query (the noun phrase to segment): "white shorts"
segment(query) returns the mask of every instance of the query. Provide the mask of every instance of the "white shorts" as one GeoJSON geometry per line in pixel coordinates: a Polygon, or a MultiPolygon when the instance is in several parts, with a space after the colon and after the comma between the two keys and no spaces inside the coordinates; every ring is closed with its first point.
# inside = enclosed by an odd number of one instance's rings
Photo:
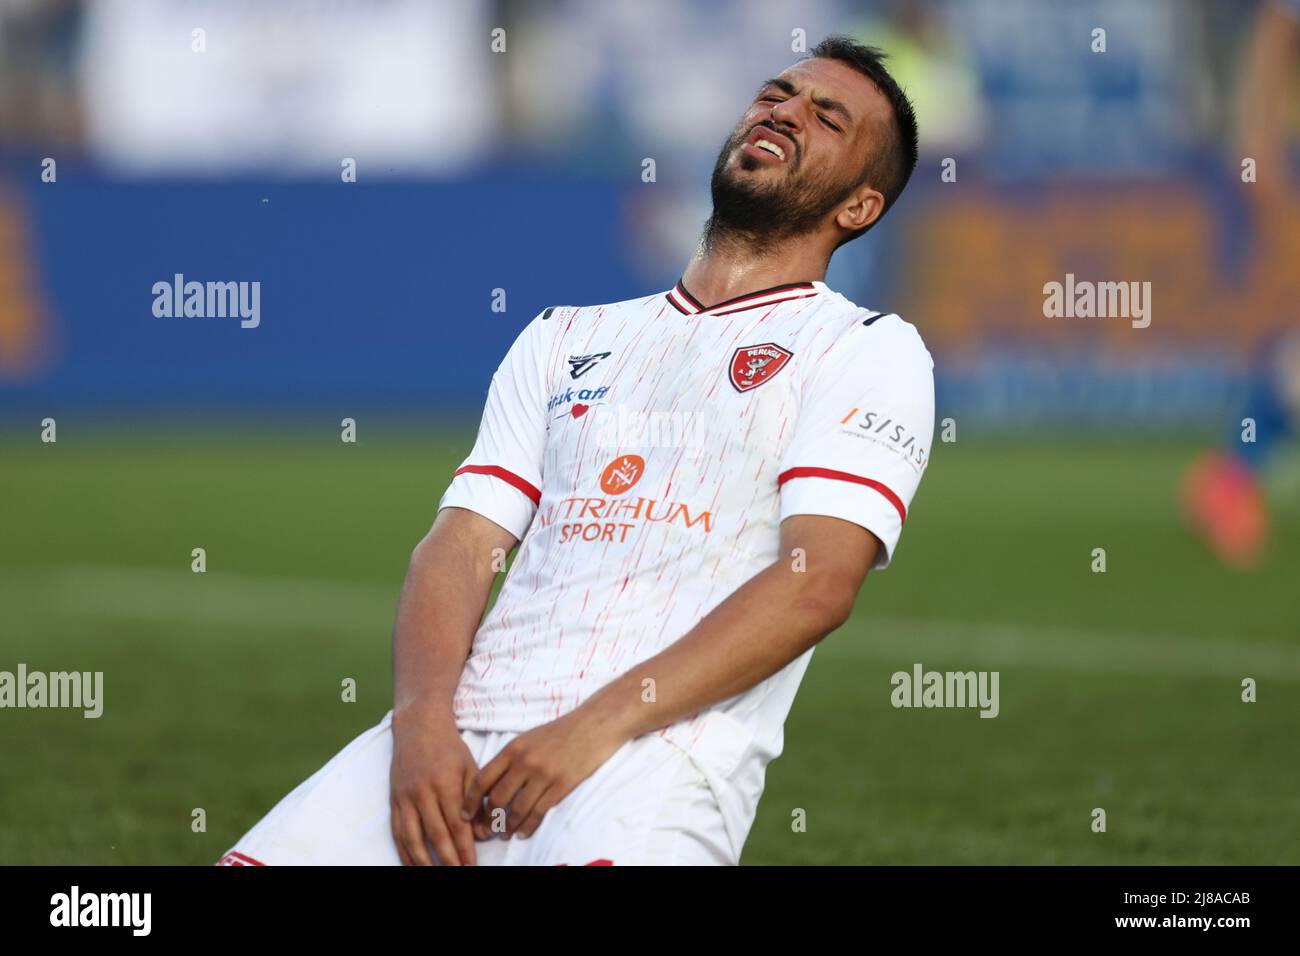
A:
{"type": "MultiPolygon", "coordinates": [[[[627,742],[604,764],[553,808],[530,839],[493,839],[475,844],[479,865],[724,865],[737,863],[720,808],[705,777],[682,749],[655,733],[627,742]]],[[[400,865],[391,834],[390,773],[392,749],[391,712],[375,727],[361,734],[317,772],[291,792],[222,857],[222,865],[400,865]]],[[[486,764],[516,733],[461,730],[462,737],[480,767],[486,764]]]]}

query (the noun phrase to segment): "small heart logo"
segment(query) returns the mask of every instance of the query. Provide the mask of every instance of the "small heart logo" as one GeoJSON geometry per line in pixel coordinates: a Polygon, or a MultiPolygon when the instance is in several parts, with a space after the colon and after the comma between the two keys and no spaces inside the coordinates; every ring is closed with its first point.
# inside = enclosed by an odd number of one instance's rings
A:
{"type": "Polygon", "coordinates": [[[574,418],[579,417],[588,411],[590,406],[586,404],[577,403],[572,406],[572,414],[574,418]]]}

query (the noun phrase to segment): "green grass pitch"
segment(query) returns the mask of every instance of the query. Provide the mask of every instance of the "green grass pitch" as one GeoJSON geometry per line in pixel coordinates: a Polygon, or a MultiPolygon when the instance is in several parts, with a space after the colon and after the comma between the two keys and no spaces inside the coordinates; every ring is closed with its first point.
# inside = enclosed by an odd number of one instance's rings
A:
{"type": "MultiPolygon", "coordinates": [[[[1279,506],[1270,564],[1254,576],[1223,572],[1184,534],[1172,494],[1192,445],[940,444],[916,501],[893,568],[869,577],[851,621],[819,647],[786,728],[786,753],[769,768],[767,790],[744,855],[748,864],[1124,864],[1300,864],[1300,518],[1293,500],[1279,506]],[[998,670],[1001,714],[982,720],[974,710],[902,710],[890,706],[890,675],[918,663],[935,670],[998,670]],[[1240,701],[1245,676],[1258,681],[1258,702],[1240,701]],[[1107,573],[1091,573],[1092,550],[1106,548],[1107,573]],[[1092,810],[1106,810],[1106,833],[1092,832],[1092,810]]],[[[0,864],[210,864],[275,802],[386,711],[391,700],[389,626],[409,551],[431,522],[440,493],[470,444],[466,434],[391,433],[346,446],[328,429],[241,436],[236,428],[151,440],[130,429],[77,434],[62,421],[55,446],[6,434],[0,450],[5,515],[0,525],[0,669],[105,671],[105,713],[97,721],[63,710],[0,710],[0,864]],[[208,573],[189,571],[194,547],[206,548],[208,573]],[[357,703],[340,700],[344,678],[357,681],[357,703]],[[191,829],[196,807],[206,813],[206,831],[191,829]]]]}

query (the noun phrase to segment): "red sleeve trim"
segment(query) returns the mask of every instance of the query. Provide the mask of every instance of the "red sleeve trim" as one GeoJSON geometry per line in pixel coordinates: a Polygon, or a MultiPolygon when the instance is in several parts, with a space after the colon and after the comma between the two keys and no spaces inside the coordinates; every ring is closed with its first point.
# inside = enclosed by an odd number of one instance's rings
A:
{"type": "Polygon", "coordinates": [[[786,470],[778,476],[778,488],[791,479],[813,477],[845,481],[865,485],[880,493],[894,506],[900,517],[900,522],[906,522],[906,508],[900,497],[884,484],[876,480],[840,471],[816,467],[797,467],[786,470]]]}
{"type": "Polygon", "coordinates": [[[215,866],[254,866],[261,867],[266,866],[266,864],[247,855],[232,850],[226,853],[215,866]]]}
{"type": "Polygon", "coordinates": [[[541,490],[519,476],[501,467],[492,465],[466,465],[456,471],[454,477],[463,474],[480,474],[492,476],[504,481],[523,493],[527,496],[536,504],[540,504],[541,490]]]}

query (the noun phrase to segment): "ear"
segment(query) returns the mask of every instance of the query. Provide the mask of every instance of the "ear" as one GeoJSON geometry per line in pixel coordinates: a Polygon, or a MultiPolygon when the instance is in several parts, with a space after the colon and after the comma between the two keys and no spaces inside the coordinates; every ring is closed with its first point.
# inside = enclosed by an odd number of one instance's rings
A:
{"type": "Polygon", "coordinates": [[[869,226],[879,218],[884,208],[884,197],[880,192],[865,184],[855,190],[836,215],[836,224],[848,232],[856,232],[869,226]]]}

